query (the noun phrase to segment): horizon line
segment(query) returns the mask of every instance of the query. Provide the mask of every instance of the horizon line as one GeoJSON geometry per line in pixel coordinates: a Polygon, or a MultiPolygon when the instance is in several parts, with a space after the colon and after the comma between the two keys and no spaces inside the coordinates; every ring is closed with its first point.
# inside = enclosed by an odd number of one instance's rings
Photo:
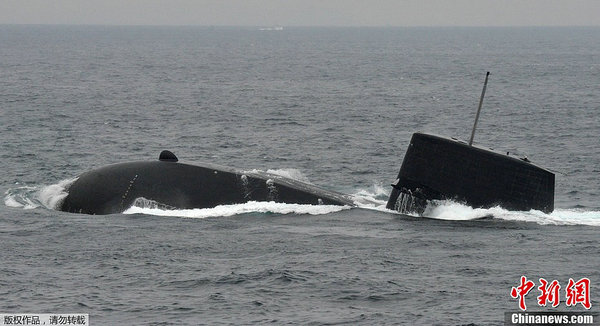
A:
{"type": "Polygon", "coordinates": [[[268,27],[297,28],[583,28],[598,28],[600,25],[511,25],[282,25],[278,24],[270,25],[240,25],[212,24],[208,25],[204,24],[119,24],[87,23],[83,24],[79,23],[4,23],[0,22],[0,26],[80,26],[125,27],[209,27],[216,28],[220,27],[227,28],[263,28],[268,27]]]}

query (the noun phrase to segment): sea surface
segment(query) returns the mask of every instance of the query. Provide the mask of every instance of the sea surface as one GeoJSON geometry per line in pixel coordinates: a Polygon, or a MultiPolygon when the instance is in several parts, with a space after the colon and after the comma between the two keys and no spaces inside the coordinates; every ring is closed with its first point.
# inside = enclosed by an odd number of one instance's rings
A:
{"type": "Polygon", "coordinates": [[[91,325],[252,325],[256,324],[369,325],[503,325],[505,312],[518,310],[518,301],[509,295],[523,275],[539,285],[538,279],[558,280],[562,287],[559,307],[539,307],[536,288],[525,298],[529,311],[582,311],[581,305],[567,307],[563,291],[569,279],[590,278],[593,313],[600,305],[600,28],[283,28],[48,26],[0,26],[0,192],[0,313],[88,313],[91,325]],[[274,172],[354,196],[359,208],[257,202],[206,209],[168,211],[149,207],[132,207],[123,214],[99,216],[72,214],[55,210],[70,183],[78,174],[107,164],[139,160],[155,160],[162,149],[172,150],[183,163],[203,162],[274,172]],[[383,208],[413,132],[422,131],[468,140],[486,71],[491,74],[474,143],[530,160],[557,173],[554,213],[508,211],[501,208],[479,209],[451,202],[432,203],[424,217],[397,214],[383,208]]]}

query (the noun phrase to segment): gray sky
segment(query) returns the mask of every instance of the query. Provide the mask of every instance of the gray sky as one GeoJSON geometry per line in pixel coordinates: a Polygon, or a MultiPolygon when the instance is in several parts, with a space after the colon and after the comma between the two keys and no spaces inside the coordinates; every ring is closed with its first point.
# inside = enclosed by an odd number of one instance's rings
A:
{"type": "Polygon", "coordinates": [[[600,0],[194,0],[0,0],[0,24],[92,24],[125,25],[201,25],[266,26],[278,25],[285,26],[564,26],[575,25],[600,26],[600,0]]]}

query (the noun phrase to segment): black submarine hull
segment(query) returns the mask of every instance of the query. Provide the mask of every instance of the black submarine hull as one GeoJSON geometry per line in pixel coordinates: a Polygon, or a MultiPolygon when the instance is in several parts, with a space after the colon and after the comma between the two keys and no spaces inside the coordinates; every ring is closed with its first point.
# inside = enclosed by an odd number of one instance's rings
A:
{"type": "Polygon", "coordinates": [[[405,213],[422,213],[428,201],[449,199],[475,207],[487,208],[497,206],[510,210],[527,211],[534,209],[548,213],[554,210],[554,197],[555,177],[553,173],[537,166],[528,161],[466,144],[456,140],[423,133],[414,133],[406,153],[396,181],[386,207],[405,213]]]}
{"type": "MultiPolygon", "coordinates": [[[[145,161],[114,164],[84,173],[69,186],[67,195],[59,206],[62,211],[90,214],[109,214],[120,213],[128,209],[139,199],[150,200],[164,208],[175,209],[210,208],[221,205],[244,203],[250,201],[269,201],[296,204],[356,206],[349,196],[276,175],[262,172],[247,172],[211,164],[194,165],[179,163],[175,155],[164,150],[158,161],[145,161]]],[[[533,209],[548,213],[554,210],[554,174],[527,161],[474,146],[456,140],[428,134],[414,133],[386,206],[401,213],[422,213],[430,201],[448,199],[476,207],[486,208],[500,206],[509,210],[527,211],[533,209]]]]}
{"type": "Polygon", "coordinates": [[[120,213],[131,207],[137,199],[142,198],[156,202],[166,208],[178,209],[211,208],[219,205],[236,204],[252,201],[270,201],[286,203],[322,205],[343,205],[354,206],[353,201],[347,196],[294,180],[267,173],[238,171],[234,169],[210,164],[194,165],[178,163],[173,161],[165,160],[122,163],[107,166],[84,173],[68,187],[68,193],[59,208],[67,212],[91,214],[109,214],[120,213]]]}

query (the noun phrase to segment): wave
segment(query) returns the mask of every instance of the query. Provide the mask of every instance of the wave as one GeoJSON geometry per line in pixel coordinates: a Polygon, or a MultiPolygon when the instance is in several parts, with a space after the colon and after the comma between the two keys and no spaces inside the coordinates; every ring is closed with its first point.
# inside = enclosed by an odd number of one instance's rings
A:
{"type": "Polygon", "coordinates": [[[141,214],[161,216],[196,218],[224,217],[252,213],[293,214],[302,214],[319,215],[337,212],[352,208],[348,206],[326,205],[291,204],[272,202],[260,202],[252,201],[242,204],[222,205],[212,208],[190,209],[171,209],[160,203],[143,198],[137,198],[132,207],[126,210],[123,214],[141,214]]]}
{"type": "MultiPolygon", "coordinates": [[[[430,202],[422,215],[429,218],[445,220],[462,221],[487,218],[511,221],[531,222],[543,225],[577,225],[600,226],[600,211],[587,210],[583,208],[569,209],[556,208],[552,213],[548,214],[536,210],[526,211],[510,211],[501,207],[483,208],[475,208],[456,202],[447,200],[430,202]]],[[[352,208],[348,206],[291,204],[271,202],[250,202],[241,204],[223,205],[212,208],[198,209],[178,209],[143,198],[138,198],[130,208],[126,210],[123,214],[142,214],[164,216],[199,218],[232,216],[251,213],[276,214],[303,214],[318,215],[334,213],[352,208]]],[[[4,202],[6,206],[27,209],[44,208],[56,210],[67,195],[66,189],[78,178],[61,180],[58,184],[35,186],[22,186],[10,189],[5,192],[4,202]]],[[[357,190],[350,196],[358,208],[377,211],[387,213],[400,214],[385,207],[389,193],[388,188],[378,184],[374,184],[370,187],[357,190]]],[[[268,173],[279,174],[296,179],[307,179],[296,169],[283,169],[281,170],[269,170],[268,173]]]]}
{"type": "Polygon", "coordinates": [[[423,216],[436,219],[451,220],[459,221],[464,220],[473,220],[485,218],[492,218],[510,221],[533,222],[542,225],[579,225],[600,226],[600,211],[592,211],[581,209],[565,209],[557,208],[553,212],[548,214],[538,210],[522,211],[510,211],[498,206],[490,208],[474,208],[457,202],[446,200],[448,201],[433,201],[429,203],[424,212],[423,216]]]}
{"type": "Polygon", "coordinates": [[[310,184],[312,184],[312,183],[305,174],[304,174],[300,171],[301,170],[288,168],[289,169],[269,169],[265,172],[276,175],[302,182],[310,184]]]}
{"type": "Polygon", "coordinates": [[[350,195],[356,206],[360,208],[380,211],[391,212],[386,207],[389,194],[389,190],[385,187],[379,184],[374,184],[369,188],[363,189],[359,189],[354,193],[350,195]]]}
{"type": "Polygon", "coordinates": [[[34,186],[23,186],[6,190],[4,201],[6,206],[27,209],[34,209],[40,207],[56,210],[64,198],[68,195],[67,190],[70,185],[78,179],[76,178],[61,180],[59,183],[50,185],[34,186]]]}
{"type": "Polygon", "coordinates": [[[265,171],[257,169],[248,170],[242,171],[242,173],[253,174],[269,174],[286,178],[291,179],[309,184],[313,184],[304,173],[297,169],[289,168],[285,169],[269,169],[265,171]]]}
{"type": "MultiPolygon", "coordinates": [[[[293,214],[299,214],[320,215],[333,213],[353,208],[349,206],[327,205],[293,204],[272,202],[262,202],[252,201],[240,204],[222,205],[213,208],[191,209],[179,209],[151,200],[144,198],[137,198],[131,207],[124,212],[124,214],[143,214],[161,216],[196,218],[223,217],[252,213],[293,214]]],[[[389,211],[385,208],[388,194],[382,186],[375,185],[368,189],[363,189],[350,196],[358,207],[368,209],[382,211],[389,211]]],[[[307,178],[298,170],[292,169],[282,169],[278,170],[268,170],[267,173],[275,174],[290,178],[291,177],[305,179],[307,178]]],[[[247,171],[256,173],[259,170],[247,171]]]]}

